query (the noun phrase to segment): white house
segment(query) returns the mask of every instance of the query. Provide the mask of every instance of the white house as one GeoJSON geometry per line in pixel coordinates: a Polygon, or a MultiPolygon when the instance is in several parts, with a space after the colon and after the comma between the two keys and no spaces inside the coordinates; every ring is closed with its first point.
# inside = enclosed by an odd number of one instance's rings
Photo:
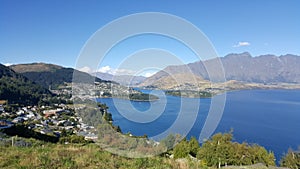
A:
{"type": "Polygon", "coordinates": [[[0,112],[4,112],[4,109],[2,105],[0,105],[0,112]]]}

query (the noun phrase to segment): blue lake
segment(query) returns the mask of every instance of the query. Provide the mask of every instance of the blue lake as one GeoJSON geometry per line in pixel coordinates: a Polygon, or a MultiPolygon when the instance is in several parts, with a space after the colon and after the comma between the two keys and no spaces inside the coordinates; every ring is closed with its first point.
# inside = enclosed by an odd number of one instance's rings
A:
{"type": "MultiPolygon", "coordinates": [[[[300,90],[246,90],[238,91],[228,92],[222,118],[214,133],[221,132],[227,132],[233,129],[234,141],[241,142],[245,141],[249,143],[256,143],[274,152],[277,160],[290,148],[297,149],[300,144],[300,90]]],[[[147,111],[152,105],[166,105],[164,111],[156,115],[159,117],[150,122],[136,122],[129,120],[122,115],[115,105],[116,102],[121,103],[126,101],[121,99],[98,99],[101,103],[106,103],[113,116],[115,126],[119,125],[124,133],[130,132],[134,135],[142,135],[146,134],[150,137],[157,135],[166,130],[175,122],[179,113],[182,99],[184,99],[186,107],[192,107],[200,101],[199,109],[195,118],[191,113],[188,108],[185,109],[187,118],[180,124],[184,128],[185,125],[191,125],[186,123],[193,121],[192,126],[188,133],[187,137],[194,136],[198,138],[208,114],[211,102],[209,98],[200,99],[183,98],[171,96],[167,96],[163,104],[163,100],[155,101],[151,103],[147,102],[130,102],[135,109],[142,111],[147,111]]],[[[152,113],[154,114],[159,112],[151,111],[144,114],[144,117],[152,113]]]]}

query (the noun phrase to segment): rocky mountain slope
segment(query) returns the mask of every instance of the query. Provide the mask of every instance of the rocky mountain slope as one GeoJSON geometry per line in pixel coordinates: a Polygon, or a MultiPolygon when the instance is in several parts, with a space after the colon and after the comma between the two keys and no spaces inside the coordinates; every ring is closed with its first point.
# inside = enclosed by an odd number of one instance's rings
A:
{"type": "MultiPolygon", "coordinates": [[[[247,83],[271,84],[282,83],[287,83],[296,84],[300,83],[300,56],[292,55],[288,54],[288,55],[279,56],[271,55],[265,55],[254,57],[252,57],[249,53],[245,52],[240,54],[230,54],[224,57],[221,57],[220,59],[223,65],[226,80],[228,81],[232,80],[247,83]]],[[[169,66],[165,68],[165,69],[146,79],[140,86],[161,86],[161,81],[167,77],[174,77],[178,74],[185,74],[189,75],[196,76],[205,80],[209,80],[209,76],[206,70],[205,66],[209,65],[213,67],[217,65],[217,59],[210,59],[212,60],[200,61],[184,65],[169,66]]],[[[167,84],[171,83],[171,81],[163,83],[167,84]]],[[[189,84],[189,80],[185,83],[189,84]]],[[[164,88],[168,86],[163,87],[164,88]]]]}
{"type": "Polygon", "coordinates": [[[157,78],[156,80],[156,76],[151,77],[145,80],[142,84],[142,85],[147,86],[153,88],[167,89],[166,90],[172,89],[176,90],[179,89],[183,89],[187,90],[197,88],[201,86],[205,86],[209,87],[211,83],[207,80],[206,80],[199,76],[195,75],[191,73],[175,73],[177,74],[166,75],[162,75],[161,78],[157,78]],[[154,81],[155,81],[155,83],[151,83],[154,81]]]}

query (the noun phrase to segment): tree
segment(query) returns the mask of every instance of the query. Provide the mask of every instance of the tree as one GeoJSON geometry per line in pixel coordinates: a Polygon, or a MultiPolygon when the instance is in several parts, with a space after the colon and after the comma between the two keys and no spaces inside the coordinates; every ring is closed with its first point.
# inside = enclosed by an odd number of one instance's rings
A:
{"type": "Polygon", "coordinates": [[[232,139],[233,137],[231,132],[223,134],[219,133],[215,134],[212,138],[204,143],[198,152],[197,157],[201,159],[205,159],[205,160],[209,166],[217,166],[220,168],[221,165],[226,165],[230,161],[232,155],[233,148],[232,143],[232,139]]]}
{"type": "Polygon", "coordinates": [[[268,152],[265,148],[260,146],[256,144],[252,146],[251,147],[249,150],[250,150],[250,154],[252,155],[252,163],[254,164],[259,163],[263,163],[268,166],[274,166],[275,164],[275,158],[273,153],[272,152],[268,152]]]}
{"type": "Polygon", "coordinates": [[[221,166],[228,165],[249,165],[259,163],[263,163],[267,165],[267,166],[271,166],[275,165],[275,158],[273,153],[268,151],[264,148],[258,145],[249,145],[245,143],[240,144],[232,141],[233,136],[231,132],[223,134],[219,133],[215,134],[212,138],[205,142],[199,150],[197,154],[197,158],[206,162],[208,166],[212,166],[220,168],[221,166]]]}
{"type": "Polygon", "coordinates": [[[188,156],[189,152],[189,145],[185,137],[183,140],[174,147],[174,157],[175,159],[180,158],[184,158],[188,156]]]}
{"type": "MultiPolygon", "coordinates": [[[[291,149],[289,149],[287,154],[280,160],[280,165],[283,167],[287,167],[293,169],[299,169],[300,167],[300,153],[298,152],[296,152],[291,149]]],[[[300,148],[299,149],[300,151],[300,148]]]]}
{"type": "Polygon", "coordinates": [[[233,143],[233,150],[231,157],[228,162],[228,164],[241,165],[250,165],[252,164],[252,160],[250,151],[249,150],[250,146],[246,143],[238,144],[240,143],[233,143]]]}
{"type": "Polygon", "coordinates": [[[190,141],[189,139],[189,154],[190,154],[195,157],[196,157],[197,153],[198,152],[200,147],[199,144],[198,140],[194,137],[191,137],[190,141]]]}

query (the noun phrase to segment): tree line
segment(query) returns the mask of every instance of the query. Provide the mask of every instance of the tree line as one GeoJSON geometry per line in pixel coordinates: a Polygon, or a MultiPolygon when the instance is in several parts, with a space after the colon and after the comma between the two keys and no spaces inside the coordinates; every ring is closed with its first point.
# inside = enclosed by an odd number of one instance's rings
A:
{"type": "MultiPolygon", "coordinates": [[[[218,133],[216,134],[206,141],[200,146],[196,138],[192,136],[190,140],[188,140],[185,138],[174,147],[172,151],[175,159],[182,158],[191,157],[197,159],[202,167],[217,167],[219,168],[223,166],[232,165],[238,166],[245,165],[251,165],[259,163],[263,163],[267,166],[275,166],[275,157],[273,152],[267,150],[263,147],[256,144],[241,143],[233,142],[233,136],[232,132],[222,134],[218,133]]],[[[288,167],[292,169],[300,169],[300,151],[295,151],[289,150],[287,154],[280,160],[280,166],[284,167],[288,167]]]]}

